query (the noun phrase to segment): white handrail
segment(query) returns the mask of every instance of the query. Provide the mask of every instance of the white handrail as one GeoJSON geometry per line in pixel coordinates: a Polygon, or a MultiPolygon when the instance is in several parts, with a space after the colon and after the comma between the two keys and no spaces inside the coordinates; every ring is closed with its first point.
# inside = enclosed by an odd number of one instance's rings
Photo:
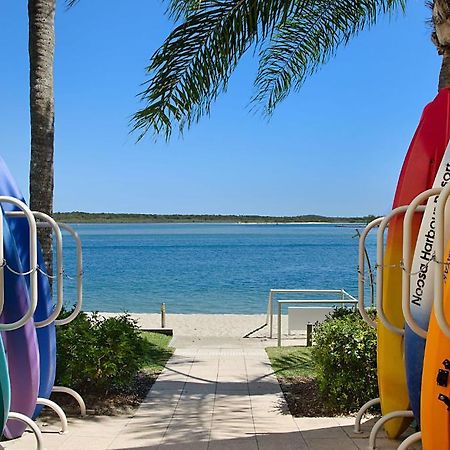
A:
{"type": "Polygon", "coordinates": [[[444,334],[450,339],[450,327],[445,317],[443,303],[443,281],[445,261],[443,261],[445,251],[444,246],[446,245],[445,238],[445,209],[447,201],[450,195],[450,182],[442,190],[437,201],[435,213],[435,229],[436,233],[435,238],[435,258],[434,262],[435,266],[434,279],[434,310],[438,324],[444,334]]]}
{"type": "MultiPolygon", "coordinates": [[[[29,234],[30,268],[30,303],[27,311],[23,317],[17,321],[12,323],[0,324],[0,331],[9,331],[17,329],[21,327],[33,317],[37,304],[38,295],[37,276],[37,270],[38,266],[37,261],[37,231],[36,222],[33,214],[25,203],[15,198],[6,196],[0,196],[0,203],[9,203],[15,205],[24,212],[29,224],[29,234]]],[[[3,277],[2,275],[0,289],[4,291],[4,284],[3,277]]],[[[0,221],[3,221],[3,211],[0,207],[0,221]]],[[[0,241],[3,246],[3,232],[0,241]]]]}
{"type": "MultiPolygon", "coordinates": [[[[46,222],[37,222],[37,228],[49,227],[53,230],[56,240],[56,252],[57,274],[56,283],[57,281],[57,301],[54,309],[47,319],[35,323],[36,328],[41,328],[46,326],[53,322],[59,315],[63,306],[63,244],[61,231],[58,225],[54,219],[48,215],[42,212],[32,211],[34,217],[46,222]]],[[[20,218],[25,218],[23,211],[9,211],[5,213],[7,217],[20,218]]]]}
{"type": "Polygon", "coordinates": [[[366,238],[368,234],[374,227],[379,226],[383,219],[383,216],[370,222],[364,229],[359,239],[358,269],[358,308],[361,315],[364,321],[369,325],[374,328],[377,326],[375,321],[373,321],[367,313],[364,302],[364,286],[365,282],[364,278],[365,274],[365,260],[364,256],[365,250],[365,244],[366,238]]]}
{"type": "Polygon", "coordinates": [[[384,313],[383,306],[383,277],[384,255],[384,232],[390,221],[394,217],[406,211],[407,206],[401,206],[394,209],[387,215],[383,219],[379,225],[377,236],[377,265],[376,278],[377,282],[376,299],[377,314],[379,319],[386,328],[395,334],[402,335],[404,334],[404,328],[399,328],[389,322],[384,313]]]}
{"type": "Polygon", "coordinates": [[[328,290],[324,289],[325,290],[317,289],[271,289],[269,290],[273,293],[340,293],[340,294],[344,293],[350,295],[343,289],[328,290]]]}
{"type": "Polygon", "coordinates": [[[426,338],[427,334],[427,331],[420,327],[412,315],[410,299],[410,273],[412,265],[411,250],[411,241],[412,221],[415,213],[425,211],[426,206],[421,204],[426,200],[432,196],[438,195],[442,189],[440,188],[432,188],[421,193],[411,202],[406,211],[403,224],[403,259],[402,282],[402,310],[406,322],[412,331],[421,337],[426,338]]]}
{"type": "Polygon", "coordinates": [[[285,304],[346,304],[348,303],[357,305],[358,301],[356,298],[350,296],[349,298],[343,300],[341,299],[281,299],[277,300],[278,303],[285,304]]]}
{"type": "Polygon", "coordinates": [[[287,293],[285,294],[296,293],[320,293],[341,294],[342,298],[349,295],[344,289],[331,289],[326,290],[314,289],[269,289],[269,295],[267,312],[266,325],[269,323],[269,337],[272,338],[273,336],[273,298],[275,294],[280,294],[287,293]]]}
{"type": "Polygon", "coordinates": [[[77,300],[75,308],[69,316],[65,318],[56,320],[55,323],[58,326],[64,325],[69,323],[75,319],[81,310],[82,306],[83,294],[83,270],[82,247],[81,240],[78,234],[72,227],[65,223],[57,223],[60,227],[69,232],[75,241],[76,245],[77,259],[77,300]]]}
{"type": "MultiPolygon", "coordinates": [[[[277,316],[278,320],[277,335],[277,343],[278,347],[281,347],[282,325],[282,305],[285,304],[353,304],[357,305],[358,300],[349,294],[344,290],[342,290],[343,296],[347,296],[347,299],[327,299],[323,300],[319,299],[315,300],[311,299],[297,300],[285,299],[277,300],[278,306],[278,311],[277,316]]],[[[320,292],[319,290],[314,292],[320,292]]],[[[342,291],[338,291],[339,293],[342,291]]]]}
{"type": "Polygon", "coordinates": [[[343,289],[326,289],[322,290],[318,289],[269,289],[269,295],[267,313],[266,324],[269,323],[269,337],[272,338],[273,336],[273,298],[275,294],[280,294],[304,293],[323,294],[327,293],[336,294],[340,294],[342,299],[348,298],[352,299],[356,301],[357,300],[343,289]]]}

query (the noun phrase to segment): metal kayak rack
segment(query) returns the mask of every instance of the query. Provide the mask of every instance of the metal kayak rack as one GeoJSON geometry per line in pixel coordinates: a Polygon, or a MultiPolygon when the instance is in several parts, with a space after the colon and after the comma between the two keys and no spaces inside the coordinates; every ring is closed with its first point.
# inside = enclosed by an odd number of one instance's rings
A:
{"type": "MultiPolygon", "coordinates": [[[[378,320],[389,330],[400,335],[404,335],[404,328],[399,328],[390,322],[384,314],[383,303],[384,238],[385,230],[388,226],[391,219],[399,215],[404,215],[403,222],[403,238],[402,259],[400,263],[402,271],[402,311],[405,322],[415,334],[423,338],[427,337],[427,331],[418,324],[411,313],[410,298],[410,283],[412,260],[411,244],[412,236],[412,222],[415,215],[424,212],[426,206],[424,204],[430,197],[438,196],[435,209],[435,233],[433,254],[429,264],[434,264],[434,311],[439,326],[444,334],[450,338],[450,325],[445,317],[443,300],[444,267],[448,264],[444,261],[446,244],[445,235],[445,210],[450,197],[450,183],[444,187],[428,189],[415,197],[410,204],[396,208],[384,217],[380,217],[369,223],[361,234],[359,242],[358,271],[358,307],[362,317],[372,328],[378,326],[369,316],[365,307],[364,290],[365,263],[364,256],[366,238],[373,229],[378,228],[377,237],[377,262],[376,305],[378,320]]],[[[369,450],[375,450],[377,435],[386,421],[399,417],[412,417],[412,411],[394,411],[380,418],[371,431],[369,441],[369,450]]],[[[369,408],[380,403],[381,399],[377,398],[369,401],[361,407],[355,419],[354,432],[361,433],[361,420],[369,408]]],[[[397,450],[407,450],[412,444],[421,440],[421,432],[417,432],[406,438],[399,446],[397,450]]]]}
{"type": "MultiPolygon", "coordinates": [[[[54,322],[58,326],[67,324],[74,320],[81,310],[83,295],[83,269],[82,246],[80,237],[70,225],[63,223],[58,223],[50,216],[41,212],[31,211],[25,203],[13,197],[0,196],[0,204],[7,203],[14,205],[18,210],[5,212],[0,206],[0,314],[4,307],[4,271],[9,270],[17,275],[27,276],[30,280],[30,303],[27,311],[21,318],[12,323],[0,323],[0,331],[6,332],[19,329],[33,319],[38,300],[38,272],[48,276],[44,270],[38,266],[38,249],[37,228],[51,228],[55,237],[56,247],[56,273],[54,277],[56,281],[56,304],[50,316],[39,322],[33,322],[36,328],[44,327],[54,322]],[[27,220],[29,231],[29,254],[30,266],[19,272],[10,266],[5,258],[3,245],[4,237],[4,217],[15,220],[27,220]],[[64,305],[64,293],[63,240],[62,229],[75,241],[76,247],[77,269],[76,273],[77,291],[76,303],[74,309],[70,315],[62,319],[57,319],[64,305]]],[[[32,419],[22,414],[10,411],[7,419],[21,421],[30,427],[36,438],[36,448],[40,450],[44,448],[42,432],[32,419]]],[[[60,433],[65,434],[68,429],[67,418],[62,409],[54,402],[45,398],[38,398],[36,403],[50,408],[58,415],[61,425],[60,433]]],[[[67,394],[73,397],[79,404],[81,416],[86,416],[86,408],[83,398],[74,390],[60,386],[54,386],[52,392],[58,392],[67,394]]]]}

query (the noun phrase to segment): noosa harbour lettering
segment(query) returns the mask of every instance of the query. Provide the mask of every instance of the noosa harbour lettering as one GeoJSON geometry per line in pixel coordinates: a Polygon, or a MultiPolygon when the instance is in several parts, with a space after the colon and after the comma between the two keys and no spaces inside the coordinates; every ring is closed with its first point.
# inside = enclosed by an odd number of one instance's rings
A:
{"type": "MultiPolygon", "coordinates": [[[[428,267],[433,255],[433,249],[435,237],[435,220],[436,204],[438,200],[438,196],[434,196],[434,204],[431,218],[424,236],[424,240],[420,253],[421,264],[418,272],[415,284],[415,288],[412,295],[411,303],[419,307],[421,306],[427,277],[428,267]]],[[[441,187],[445,187],[450,180],[450,163],[446,163],[445,170],[442,176],[442,180],[440,184],[441,187]]]]}

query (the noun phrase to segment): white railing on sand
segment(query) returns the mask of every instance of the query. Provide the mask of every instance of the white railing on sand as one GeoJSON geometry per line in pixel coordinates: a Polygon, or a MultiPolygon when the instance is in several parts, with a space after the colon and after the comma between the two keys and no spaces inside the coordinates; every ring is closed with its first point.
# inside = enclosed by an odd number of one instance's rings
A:
{"type": "Polygon", "coordinates": [[[302,307],[307,307],[306,305],[328,304],[333,306],[343,304],[351,304],[355,305],[359,302],[357,299],[343,289],[333,289],[329,290],[321,289],[270,289],[269,294],[267,313],[267,319],[266,321],[269,325],[269,334],[271,339],[273,336],[273,304],[275,300],[278,306],[277,310],[278,328],[277,326],[278,338],[278,346],[281,346],[282,326],[282,306],[286,304],[293,304],[302,305],[302,307]],[[309,298],[299,299],[276,299],[276,296],[283,295],[291,295],[294,294],[298,294],[307,295],[305,294],[321,295],[330,294],[339,296],[339,298],[329,299],[330,298],[314,299],[309,298]]]}

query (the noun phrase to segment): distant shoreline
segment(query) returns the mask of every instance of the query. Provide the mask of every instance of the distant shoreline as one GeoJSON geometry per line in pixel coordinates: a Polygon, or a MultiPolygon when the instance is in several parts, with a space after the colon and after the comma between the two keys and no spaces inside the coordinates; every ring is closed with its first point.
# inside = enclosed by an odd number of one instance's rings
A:
{"type": "Polygon", "coordinates": [[[55,219],[59,221],[73,223],[174,223],[184,224],[195,223],[237,224],[241,225],[246,224],[250,225],[263,224],[274,225],[293,224],[363,224],[372,221],[376,216],[371,215],[356,217],[333,217],[314,215],[288,216],[269,216],[247,215],[188,215],[174,214],[170,215],[150,214],[100,213],[90,213],[78,212],[59,212],[54,214],[55,219]]]}

